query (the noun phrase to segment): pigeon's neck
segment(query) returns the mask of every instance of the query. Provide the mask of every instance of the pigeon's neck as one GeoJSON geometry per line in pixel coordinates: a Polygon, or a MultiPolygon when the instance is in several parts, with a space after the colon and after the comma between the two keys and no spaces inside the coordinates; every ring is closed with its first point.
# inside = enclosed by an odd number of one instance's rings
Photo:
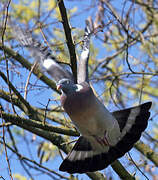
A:
{"type": "Polygon", "coordinates": [[[62,94],[68,96],[70,96],[75,93],[79,91],[83,88],[81,85],[75,84],[73,85],[72,86],[67,88],[68,87],[63,88],[62,90],[62,94]]]}
{"type": "Polygon", "coordinates": [[[90,103],[92,99],[93,102],[93,98],[95,101],[94,96],[94,94],[92,90],[88,84],[84,84],[86,83],[82,84],[77,84],[76,87],[75,91],[74,91],[71,93],[67,94],[63,94],[61,97],[61,101],[62,105],[67,113],[68,114],[70,115],[71,113],[76,114],[76,112],[84,111],[85,109],[85,107],[89,107],[89,103],[90,103]]]}

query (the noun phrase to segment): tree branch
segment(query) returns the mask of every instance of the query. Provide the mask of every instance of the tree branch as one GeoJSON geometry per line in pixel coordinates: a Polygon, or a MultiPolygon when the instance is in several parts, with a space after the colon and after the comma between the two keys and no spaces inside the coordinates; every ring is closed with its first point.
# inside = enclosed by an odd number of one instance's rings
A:
{"type": "Polygon", "coordinates": [[[45,125],[42,124],[44,123],[31,119],[27,119],[16,115],[10,114],[8,114],[2,111],[2,117],[7,121],[5,122],[10,122],[15,125],[20,126],[21,124],[25,124],[24,125],[33,127],[37,128],[51,132],[57,133],[65,135],[74,136],[79,136],[79,133],[76,131],[69,129],[59,127],[50,125],[51,124],[45,123],[45,125]]]}
{"type": "Polygon", "coordinates": [[[117,173],[121,180],[122,179],[135,180],[135,177],[134,177],[128,173],[128,172],[117,159],[116,161],[114,161],[111,165],[114,171],[117,173]]]}
{"type": "Polygon", "coordinates": [[[75,49],[75,46],[72,39],[71,33],[71,29],[68,21],[66,9],[64,4],[63,0],[57,0],[61,16],[62,20],[62,22],[66,38],[66,41],[70,56],[70,58],[71,66],[74,77],[75,83],[77,83],[77,61],[75,49]]]}
{"type": "MultiPolygon", "coordinates": [[[[58,176],[63,179],[71,179],[69,178],[68,178],[64,176],[60,175],[62,174],[57,173],[51,169],[48,168],[43,166],[35,161],[26,157],[27,156],[24,156],[15,150],[7,144],[6,143],[6,147],[14,153],[20,158],[18,159],[25,160],[34,164],[41,168],[42,168],[58,176]]],[[[2,144],[3,143],[0,139],[0,144],[2,144]]]]}
{"type": "MultiPolygon", "coordinates": [[[[24,58],[19,54],[6,46],[2,46],[1,42],[0,45],[0,50],[5,51],[5,53],[6,53],[14,59],[18,61],[21,65],[30,71],[32,66],[32,64],[30,63],[24,58]]],[[[37,77],[43,82],[46,84],[52,89],[58,93],[60,92],[58,91],[57,91],[55,82],[51,80],[46,76],[42,73],[41,72],[40,70],[36,68],[36,71],[33,71],[33,74],[37,77]]]]}
{"type": "Polygon", "coordinates": [[[155,153],[149,146],[145,144],[141,141],[139,141],[135,144],[135,148],[139,151],[146,157],[154,163],[156,167],[157,166],[158,168],[158,153],[155,153]]]}
{"type": "MultiPolygon", "coordinates": [[[[27,114],[27,111],[25,106],[16,95],[12,95],[12,100],[11,102],[10,93],[6,92],[5,91],[0,89],[0,98],[2,98],[7,101],[7,102],[12,103],[19,108],[27,115],[29,116],[29,114],[27,114]]],[[[45,117],[45,112],[48,110],[44,109],[46,110],[42,110],[42,109],[31,106],[31,107],[34,111],[35,113],[36,111],[36,115],[38,112],[38,118],[35,117],[33,118],[39,121],[42,121],[45,117]]],[[[52,115],[53,109],[51,112],[47,112],[46,117],[48,119],[52,121],[60,124],[65,125],[65,120],[58,118],[60,117],[55,117],[52,115]]]]}

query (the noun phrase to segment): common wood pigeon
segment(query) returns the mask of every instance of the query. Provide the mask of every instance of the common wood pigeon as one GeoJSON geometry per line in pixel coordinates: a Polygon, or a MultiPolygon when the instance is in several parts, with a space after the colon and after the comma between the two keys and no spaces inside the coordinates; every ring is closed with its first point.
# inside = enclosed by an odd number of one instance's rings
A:
{"type": "Polygon", "coordinates": [[[77,128],[81,135],[74,146],[71,151],[62,163],[59,169],[70,173],[82,173],[91,172],[104,169],[118,158],[122,157],[127,152],[132,148],[135,142],[139,140],[141,134],[147,126],[150,114],[149,110],[152,103],[149,102],[133,107],[110,113],[95,95],[89,83],[88,74],[89,45],[91,30],[90,25],[87,21],[83,43],[83,49],[78,64],[78,71],[77,84],[74,83],[72,75],[61,67],[50,53],[47,47],[45,47],[40,43],[33,39],[30,33],[23,30],[17,26],[12,26],[15,38],[30,51],[32,56],[38,61],[54,79],[57,83],[57,88],[61,90],[62,93],[61,98],[61,103],[65,111],[77,128]]]}

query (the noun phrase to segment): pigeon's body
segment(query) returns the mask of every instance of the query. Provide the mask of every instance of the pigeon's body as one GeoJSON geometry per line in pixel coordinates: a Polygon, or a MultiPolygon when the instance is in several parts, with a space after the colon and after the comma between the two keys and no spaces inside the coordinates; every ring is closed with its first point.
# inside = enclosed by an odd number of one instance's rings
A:
{"type": "Polygon", "coordinates": [[[61,102],[65,110],[76,126],[80,132],[83,136],[91,139],[92,138],[94,139],[98,137],[99,138],[103,139],[106,133],[107,137],[107,140],[110,145],[115,145],[118,140],[117,138],[118,138],[120,134],[119,127],[117,120],[113,116],[98,99],[94,94],[91,88],[88,83],[84,82],[79,85],[83,88],[79,90],[81,91],[76,91],[72,93],[68,94],[63,94],[61,98],[61,102]],[[109,132],[111,135],[111,131],[114,131],[113,134],[116,137],[108,137],[109,132]]]}
{"type": "Polygon", "coordinates": [[[83,43],[83,49],[78,65],[78,69],[77,80],[78,84],[74,84],[74,80],[72,74],[64,69],[56,60],[54,56],[51,55],[47,47],[44,46],[40,43],[33,39],[30,33],[24,31],[19,27],[11,23],[12,30],[15,37],[21,44],[29,50],[32,56],[53,78],[56,82],[58,87],[62,90],[61,102],[66,112],[81,134],[81,135],[71,151],[62,163],[59,169],[70,173],[82,173],[91,172],[104,169],[118,158],[122,157],[127,152],[133,147],[134,143],[138,141],[141,136],[141,134],[147,126],[150,115],[149,110],[151,106],[151,102],[149,102],[130,108],[110,113],[94,94],[89,84],[88,71],[89,47],[90,36],[91,32],[90,26],[87,22],[83,43]]]}
{"type": "Polygon", "coordinates": [[[145,103],[139,106],[134,107],[127,109],[110,113],[106,108],[98,99],[94,94],[89,84],[86,82],[81,83],[77,85],[72,84],[67,80],[62,80],[58,84],[62,90],[61,103],[65,111],[69,116],[81,134],[81,136],[75,145],[72,150],[63,162],[60,167],[60,171],[66,171],[70,173],[82,173],[100,170],[106,167],[118,158],[122,156],[131,149],[136,141],[140,138],[141,134],[147,126],[147,124],[150,114],[149,110],[151,106],[151,102],[145,103]]]}

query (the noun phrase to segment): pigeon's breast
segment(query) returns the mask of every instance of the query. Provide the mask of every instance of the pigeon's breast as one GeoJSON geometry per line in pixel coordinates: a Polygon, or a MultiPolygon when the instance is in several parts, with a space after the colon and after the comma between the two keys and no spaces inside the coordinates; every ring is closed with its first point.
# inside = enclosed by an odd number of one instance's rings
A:
{"type": "Polygon", "coordinates": [[[93,91],[87,91],[85,92],[77,92],[71,95],[72,96],[63,97],[62,102],[63,108],[64,106],[65,111],[69,116],[73,122],[77,127],[82,135],[86,135],[103,134],[105,131],[107,127],[111,127],[112,125],[111,115],[109,118],[107,112],[103,104],[100,103],[93,93],[93,91]],[[107,121],[104,120],[107,118],[107,121]]]}
{"type": "Polygon", "coordinates": [[[93,103],[94,96],[93,98],[94,94],[90,91],[82,91],[84,92],[80,91],[82,92],[76,92],[68,96],[62,97],[62,105],[64,108],[67,114],[71,117],[77,117],[86,112],[88,113],[93,109],[91,109],[93,105],[94,101],[93,103]]]}

